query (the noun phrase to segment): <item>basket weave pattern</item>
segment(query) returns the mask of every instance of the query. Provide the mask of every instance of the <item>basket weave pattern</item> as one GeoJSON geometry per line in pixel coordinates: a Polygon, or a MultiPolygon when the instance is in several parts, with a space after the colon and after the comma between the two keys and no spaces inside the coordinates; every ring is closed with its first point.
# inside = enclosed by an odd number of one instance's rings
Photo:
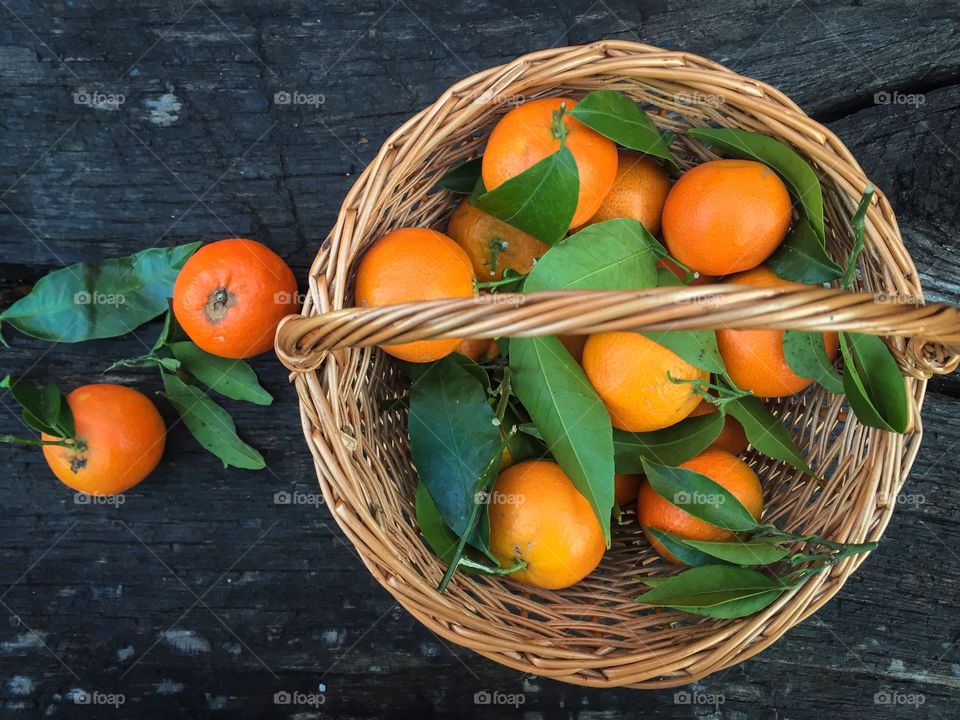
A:
{"type": "Polygon", "coordinates": [[[351,309],[356,261],[367,246],[386,231],[404,226],[444,227],[457,199],[432,187],[444,172],[480,152],[489,128],[517,101],[556,95],[578,96],[598,88],[619,90],[655,109],[653,121],[678,135],[672,147],[684,168],[717,155],[683,133],[690,126],[724,125],[765,133],[785,140],[811,161],[823,184],[829,250],[834,259],[843,260],[853,243],[848,224],[868,180],[839,140],[778,91],[699,57],[618,40],[542,51],[464,79],[394,132],[348,194],[335,226],[312,264],[303,317],[285,320],[278,333],[277,353],[292,371],[300,401],[302,425],[327,505],[373,576],[415,617],[443,637],[517,670],[583,685],[657,688],[685,684],[753,656],[835,595],[864,556],[853,557],[804,583],[755,616],[726,622],[638,606],[633,599],[645,590],[640,578],[671,570],[647,545],[631,511],[614,531],[613,543],[597,571],[575,586],[561,591],[538,590],[509,580],[456,575],[443,596],[435,590],[446,568],[420,540],[412,511],[416,477],[407,444],[405,415],[389,402],[403,392],[406,384],[391,360],[372,345],[429,337],[580,333],[623,328],[780,327],[802,329],[844,329],[888,335],[891,348],[908,377],[913,430],[904,437],[867,428],[847,415],[844,400],[817,387],[772,405],[824,482],[818,485],[794,469],[751,452],[746,458],[762,478],[767,504],[765,518],[790,531],[814,533],[842,542],[874,541],[881,536],[921,441],[920,408],[928,376],[954,370],[960,360],[960,318],[954,308],[924,304],[914,264],[904,249],[890,204],[880,192],[869,212],[857,294],[819,288],[792,290],[723,286],[659,289],[626,293],[546,293],[489,300],[451,300],[372,309],[351,309]]]}

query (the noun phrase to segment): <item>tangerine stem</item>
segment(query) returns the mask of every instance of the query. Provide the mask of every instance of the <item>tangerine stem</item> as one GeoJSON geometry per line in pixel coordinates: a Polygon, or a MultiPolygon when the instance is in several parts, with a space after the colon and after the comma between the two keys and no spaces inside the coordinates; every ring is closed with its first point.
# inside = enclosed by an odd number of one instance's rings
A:
{"type": "Polygon", "coordinates": [[[34,446],[59,446],[81,451],[85,450],[85,445],[77,441],[71,440],[48,441],[39,439],[23,438],[11,435],[0,435],[0,443],[5,443],[20,444],[34,446]]]}
{"type": "Polygon", "coordinates": [[[563,117],[566,112],[566,106],[564,101],[558,109],[553,112],[551,129],[554,137],[560,141],[560,146],[564,148],[567,135],[567,130],[563,122],[563,117]]]}

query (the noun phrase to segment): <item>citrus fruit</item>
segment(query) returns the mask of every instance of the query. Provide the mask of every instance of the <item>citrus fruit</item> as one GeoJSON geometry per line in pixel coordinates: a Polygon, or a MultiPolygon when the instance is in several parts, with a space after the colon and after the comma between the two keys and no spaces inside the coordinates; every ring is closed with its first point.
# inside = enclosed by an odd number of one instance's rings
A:
{"type": "Polygon", "coordinates": [[[683,174],[670,190],[664,206],[662,224],[664,240],[672,256],[694,270],[707,275],[725,275],[754,268],[768,258],[785,238],[791,219],[791,198],[785,185],[776,173],[764,164],[748,160],[714,160],[697,165],[683,174]]]}
{"type": "Polygon", "coordinates": [[[576,583],[593,571],[599,563],[605,550],[605,543],[601,527],[587,500],[577,491],[572,482],[556,463],[542,460],[521,461],[500,473],[491,492],[489,508],[490,530],[490,549],[503,567],[510,567],[518,560],[526,561],[526,567],[509,575],[515,580],[548,589],[559,589],[576,583]]]}
{"type": "MultiPolygon", "coordinates": [[[[716,332],[719,349],[730,377],[739,388],[752,391],[756,396],[764,398],[784,397],[801,391],[813,383],[812,379],[799,376],[788,365],[784,355],[782,330],[741,330],[723,329],[716,332]]],[[[724,282],[764,287],[799,285],[779,278],[767,267],[759,267],[753,270],[729,278],[724,282]]],[[[838,348],[838,337],[836,333],[829,332],[823,334],[827,356],[831,361],[835,358],[838,348]]]]}
{"type": "MultiPolygon", "coordinates": [[[[468,255],[458,244],[440,232],[418,228],[404,228],[389,232],[374,242],[361,259],[356,275],[355,301],[358,306],[382,306],[407,302],[450,298],[469,297],[474,294],[474,273],[468,255]]],[[[455,338],[418,341],[381,347],[385,352],[400,359],[412,362],[428,362],[437,360],[455,351],[462,340],[455,338]]]]}
{"type": "MultiPolygon", "coordinates": [[[[742,425],[732,415],[726,414],[723,427],[717,438],[708,447],[724,450],[734,455],[739,455],[746,450],[749,443],[742,425]]],[[[701,416],[719,412],[717,406],[703,398],[700,403],[690,415],[690,417],[701,416]]]]}
{"type": "Polygon", "coordinates": [[[272,347],[277,326],[282,318],[298,311],[297,284],[292,271],[282,258],[261,243],[248,239],[232,238],[215,242],[200,248],[184,265],[174,284],[172,305],[177,321],[193,342],[208,353],[229,358],[246,358],[262,353],[272,347]]]}
{"type": "Polygon", "coordinates": [[[495,341],[491,339],[463,339],[454,350],[477,362],[491,359],[499,355],[499,347],[495,341]]]}
{"type": "MultiPolygon", "coordinates": [[[[166,427],[153,402],[145,395],[131,388],[113,384],[91,384],[76,388],[65,397],[73,416],[79,448],[45,445],[42,449],[46,462],[59,480],[76,491],[91,495],[110,495],[123,492],[141,482],[159,463],[164,450],[166,427]]],[[[56,437],[43,433],[43,441],[58,441],[56,437]]]]}
{"type": "Polygon", "coordinates": [[[561,343],[578,363],[582,361],[583,350],[588,337],[587,335],[558,335],[557,337],[561,343]]]}
{"type": "Polygon", "coordinates": [[[504,272],[508,267],[519,274],[527,274],[532,268],[536,259],[542,256],[549,248],[545,243],[477,208],[465,199],[453,213],[447,227],[447,235],[465,250],[471,261],[476,277],[482,281],[501,280],[504,272]]]}
{"type": "Polygon", "coordinates": [[[635,474],[622,474],[618,473],[614,475],[615,487],[615,504],[619,506],[627,504],[636,500],[639,488],[643,480],[643,475],[635,474]]]}
{"type": "Polygon", "coordinates": [[[643,432],[661,429],[674,424],[687,417],[699,403],[700,399],[691,383],[671,381],[690,380],[709,381],[709,373],[694,367],[667,348],[636,332],[610,332],[591,335],[584,346],[582,364],[585,373],[610,413],[614,427],[633,432],[643,432]]]}
{"type": "Polygon", "coordinates": [[[660,233],[663,206],[670,188],[670,181],[666,173],[653,157],[621,148],[618,152],[617,172],[612,187],[603,199],[598,209],[587,223],[592,224],[618,218],[629,218],[640,222],[651,234],[656,235],[660,233]]]}
{"type": "Polygon", "coordinates": [[[577,206],[569,226],[573,228],[583,224],[595,214],[612,186],[617,172],[617,151],[615,143],[574,119],[569,113],[577,103],[569,98],[544,98],[527,102],[513,109],[501,118],[489,136],[481,167],[483,181],[487,190],[492,190],[554,153],[561,147],[560,135],[566,133],[565,143],[575,160],[579,177],[579,190],[577,206]],[[561,120],[563,130],[555,124],[555,114],[564,108],[561,120]]]}
{"type": "MultiPolygon", "coordinates": [[[[732,532],[709,524],[693,516],[656,493],[646,480],[639,489],[637,510],[638,520],[651,544],[660,555],[671,562],[680,563],[646,528],[652,527],[687,539],[707,541],[731,541],[735,537],[732,532]]],[[[709,449],[678,466],[702,474],[725,488],[759,521],[764,507],[763,489],[756,474],[747,464],[725,450],[709,449]]]]}

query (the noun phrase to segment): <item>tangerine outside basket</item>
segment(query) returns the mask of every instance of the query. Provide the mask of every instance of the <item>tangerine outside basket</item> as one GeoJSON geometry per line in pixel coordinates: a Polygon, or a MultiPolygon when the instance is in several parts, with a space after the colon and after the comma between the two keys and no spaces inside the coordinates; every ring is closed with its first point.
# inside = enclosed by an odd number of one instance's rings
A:
{"type": "Polygon", "coordinates": [[[413,515],[416,474],[409,453],[404,412],[386,401],[404,391],[406,380],[375,345],[438,337],[491,337],[642,329],[777,328],[855,331],[885,336],[906,377],[911,406],[911,429],[902,436],[866,427],[847,412],[845,400],[815,386],[801,395],[771,404],[823,481],[819,486],[792,468],[750,451],[746,458],[762,478],[767,500],[766,519],[788,529],[856,543],[880,539],[921,442],[920,412],[928,377],[954,370],[960,360],[960,312],[946,305],[925,305],[915,267],[905,249],[889,201],[878,191],[868,214],[866,245],[856,292],[816,287],[762,289],[730,285],[655,289],[632,292],[559,292],[424,302],[378,308],[351,308],[355,267],[366,246],[389,230],[406,226],[443,227],[458,199],[434,185],[446,171],[480,152],[489,129],[516,102],[544,96],[579,96],[598,88],[620,90],[644,104],[659,127],[676,133],[673,149],[684,167],[716,156],[684,133],[693,126],[733,126],[778,137],[812,163],[823,185],[829,250],[835,259],[845,258],[853,243],[849,221],[869,180],[841,142],[777,90],[696,56],[623,41],[539,51],[463,80],[393,133],[347,195],[334,228],[310,268],[308,297],[301,315],[287,318],[278,331],[276,350],[292,374],[300,401],[301,421],[325,501],[371,573],[409,612],[440,636],[517,670],[585,686],[655,688],[686,684],[753,656],[829,601],[865,557],[855,556],[812,578],[754,616],[720,621],[636,605],[633,599],[645,590],[640,577],[672,571],[648,546],[634,517],[614,530],[613,544],[596,571],[572,588],[549,592],[505,580],[456,574],[444,595],[436,590],[446,568],[422,542],[413,515]]]}

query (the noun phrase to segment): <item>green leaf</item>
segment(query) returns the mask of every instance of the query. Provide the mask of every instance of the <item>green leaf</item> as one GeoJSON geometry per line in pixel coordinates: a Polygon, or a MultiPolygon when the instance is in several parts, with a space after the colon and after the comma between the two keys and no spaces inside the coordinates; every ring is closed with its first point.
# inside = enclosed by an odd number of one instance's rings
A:
{"type": "Polygon", "coordinates": [[[656,282],[656,258],[664,252],[659,244],[640,222],[630,219],[615,219],[591,225],[554,245],[537,262],[525,279],[524,292],[547,290],[621,290],[653,287],[656,282]]]}
{"type": "Polygon", "coordinates": [[[726,372],[726,368],[723,362],[717,343],[715,331],[710,330],[690,330],[686,331],[649,331],[641,333],[646,337],[656,342],[672,351],[682,359],[693,366],[711,373],[721,374],[726,372]]]}
{"type": "Polygon", "coordinates": [[[713,564],[717,564],[717,559],[687,545],[677,535],[652,527],[644,527],[646,531],[662,544],[667,551],[683,564],[693,567],[713,564]]]}
{"type": "MultiPolygon", "coordinates": [[[[512,408],[507,407],[502,425],[504,432],[509,432],[515,425],[518,430],[508,441],[508,448],[513,463],[515,464],[524,460],[534,458],[542,458],[545,453],[545,447],[542,441],[534,436],[521,430],[523,424],[512,408]]],[[[531,423],[530,427],[536,432],[531,423]]]]}
{"type": "Polygon", "coordinates": [[[218,357],[206,352],[190,341],[170,343],[168,347],[176,360],[189,372],[209,388],[228,398],[249,402],[260,405],[270,405],[274,399],[259,383],[255,373],[248,363],[242,360],[218,357]]]}
{"type": "Polygon", "coordinates": [[[415,499],[415,513],[417,522],[421,532],[430,547],[444,563],[449,564],[454,558],[459,538],[445,523],[436,505],[423,482],[419,481],[417,485],[415,499]]]}
{"type": "Polygon", "coordinates": [[[36,431],[65,439],[73,438],[75,431],[73,417],[68,404],[56,385],[48,384],[38,388],[7,375],[0,382],[0,388],[8,389],[13,399],[21,409],[21,416],[24,423],[36,431]]]}
{"type": "Polygon", "coordinates": [[[600,134],[625,147],[661,158],[668,162],[672,171],[679,171],[679,166],[670,151],[668,139],[634,101],[622,93],[609,90],[597,90],[588,94],[575,105],[569,112],[571,116],[600,134]]]}
{"type": "Polygon", "coordinates": [[[163,373],[164,395],[175,408],[189,430],[202,446],[221,460],[226,468],[230,466],[246,469],[261,469],[265,467],[264,459],[258,451],[245,443],[237,436],[234,422],[229,413],[204,394],[200,388],[185,383],[175,374],[163,373]]]}
{"type": "Polygon", "coordinates": [[[718,559],[735,565],[748,566],[767,565],[778,562],[789,556],[791,551],[766,540],[756,540],[725,542],[692,540],[673,536],[676,541],[712,558],[713,563],[718,559]]]}
{"type": "Polygon", "coordinates": [[[591,505],[600,523],[609,548],[611,511],[614,503],[614,474],[612,428],[609,413],[579,366],[554,336],[525,338],[515,336],[510,343],[510,361],[515,391],[560,466],[591,505]]]}
{"type": "MultiPolygon", "coordinates": [[[[488,402],[486,388],[456,361],[448,357],[434,363],[413,367],[408,428],[412,457],[420,478],[438,507],[445,522],[459,537],[467,532],[472,512],[482,489],[480,481],[492,458],[499,458],[501,441],[493,410],[488,402]]],[[[489,528],[486,508],[482,508],[479,522],[468,538],[472,545],[486,553],[489,528]]]]}
{"type": "Polygon", "coordinates": [[[522,230],[548,244],[555,244],[565,235],[576,210],[579,192],[579,177],[574,157],[567,147],[563,146],[558,150],[521,173],[480,196],[475,201],[476,207],[522,230]]]}
{"type": "Polygon", "coordinates": [[[789,367],[799,376],[813,379],[830,392],[836,394],[840,394],[844,392],[842,380],[839,373],[834,367],[827,354],[822,333],[786,330],[783,337],[784,356],[789,367]]]}
{"type": "Polygon", "coordinates": [[[879,337],[855,333],[840,333],[840,344],[844,359],[843,384],[848,400],[858,419],[866,425],[897,433],[904,433],[909,421],[909,406],[904,379],[895,360],[884,342],[879,337]]]}
{"type": "Polygon", "coordinates": [[[734,128],[691,128],[687,134],[708,144],[725,150],[736,157],[755,160],[767,165],[777,172],[791,189],[795,199],[803,209],[803,213],[822,244],[825,242],[825,233],[822,189],[819,180],[810,165],[798,154],[784,143],[765,135],[734,128]]]}
{"type": "Polygon", "coordinates": [[[666,466],[644,458],[643,464],[647,479],[654,491],[669,502],[697,518],[717,527],[733,531],[744,531],[757,527],[757,521],[735,496],[722,486],[704,475],[687,468],[666,466]]]}
{"type": "Polygon", "coordinates": [[[821,284],[830,282],[843,274],[843,270],[827,253],[822,242],[806,219],[802,217],[797,221],[784,241],[766,262],[767,266],[780,278],[806,284],[821,284]]]}
{"type": "Polygon", "coordinates": [[[778,579],[772,579],[752,569],[729,565],[710,565],[690,569],[659,583],[651,590],[636,599],[638,603],[661,607],[667,607],[709,617],[727,619],[750,615],[770,605],[785,591],[792,588],[778,579]]]}
{"type": "Polygon", "coordinates": [[[723,428],[724,418],[719,412],[706,415],[688,418],[670,427],[660,430],[641,433],[632,433],[616,429],[613,432],[616,473],[635,474],[644,472],[642,458],[646,458],[665,465],[677,465],[697,455],[709,446],[719,435],[723,428]]]}
{"type": "Polygon", "coordinates": [[[438,187],[460,194],[471,194],[481,176],[482,158],[476,158],[467,161],[447,172],[437,183],[438,187]]]}
{"type": "Polygon", "coordinates": [[[174,247],[149,249],[128,257],[110,259],[97,263],[80,263],[50,273],[39,280],[29,294],[15,303],[0,315],[0,323],[7,322],[25,334],[48,341],[69,343],[120,336],[166,311],[176,275],[201,243],[192,243],[174,247]]]}
{"type": "Polygon", "coordinates": [[[856,277],[856,266],[859,258],[864,248],[865,228],[865,222],[866,214],[869,208],[874,191],[873,185],[868,185],[865,190],[857,209],[851,221],[854,237],[854,243],[842,278],[841,285],[844,289],[850,289],[856,277]]]}
{"type": "Polygon", "coordinates": [[[772,458],[786,462],[816,479],[816,475],[803,458],[792,437],[785,427],[766,407],[759,399],[750,395],[732,399],[726,403],[726,411],[740,422],[751,445],[760,452],[772,458]]]}

